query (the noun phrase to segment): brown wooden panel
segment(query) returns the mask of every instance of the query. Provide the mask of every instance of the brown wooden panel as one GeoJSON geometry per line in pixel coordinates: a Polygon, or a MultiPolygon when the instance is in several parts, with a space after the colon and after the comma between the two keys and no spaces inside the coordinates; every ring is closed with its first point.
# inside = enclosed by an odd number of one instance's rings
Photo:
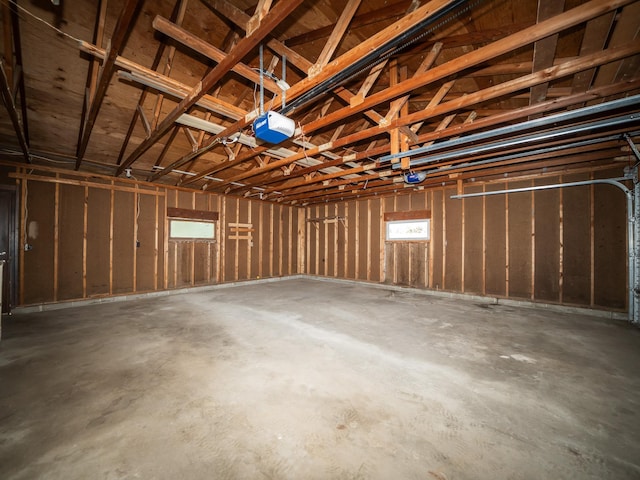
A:
{"type": "Polygon", "coordinates": [[[273,235],[274,242],[273,255],[273,269],[272,276],[280,276],[282,271],[282,230],[281,226],[282,214],[282,205],[274,205],[273,235]]]}
{"type": "Polygon", "coordinates": [[[192,258],[192,242],[176,241],[177,257],[177,268],[176,287],[184,287],[191,286],[192,282],[192,267],[193,263],[192,258]]]}
{"type": "Polygon", "coordinates": [[[256,201],[251,202],[251,215],[254,232],[252,232],[252,245],[250,245],[251,253],[251,278],[256,278],[259,274],[259,253],[261,246],[259,243],[260,233],[263,226],[260,222],[260,210],[262,202],[256,201]]]}
{"type": "Polygon", "coordinates": [[[393,211],[398,212],[411,211],[411,196],[408,194],[397,194],[395,200],[395,209],[391,210],[388,210],[389,213],[393,211]]]}
{"type": "MultiPolygon", "coordinates": [[[[291,269],[292,269],[291,273],[293,274],[304,273],[299,271],[298,264],[298,258],[301,252],[299,248],[301,237],[298,233],[298,228],[301,216],[304,217],[304,209],[297,207],[292,207],[292,217],[291,234],[292,238],[291,247],[292,248],[291,255],[292,262],[291,269]]],[[[301,251],[304,252],[304,249],[301,251]]]]}
{"type": "MultiPolygon", "coordinates": [[[[531,245],[532,223],[532,192],[526,192],[509,194],[508,198],[509,220],[509,297],[531,298],[531,245]]],[[[512,189],[530,187],[531,181],[523,181],[519,182],[509,182],[508,188],[512,189]]]]}
{"type": "MultiPolygon", "coordinates": [[[[483,266],[483,197],[464,198],[464,291],[470,293],[483,294],[483,279],[484,275],[483,266]]],[[[464,193],[475,193],[482,192],[482,187],[474,186],[469,186],[464,189],[464,193]]]]}
{"type": "Polygon", "coordinates": [[[202,210],[197,210],[181,208],[177,208],[169,207],[167,210],[167,216],[173,218],[179,218],[199,220],[215,221],[219,221],[219,212],[214,212],[202,210]]]}
{"type": "Polygon", "coordinates": [[[265,203],[262,209],[263,227],[263,243],[261,247],[262,249],[262,276],[267,277],[271,276],[272,269],[271,262],[272,254],[271,250],[273,245],[273,233],[272,229],[273,215],[273,205],[265,203]]]}
{"type": "MultiPolygon", "coordinates": [[[[595,280],[594,303],[598,306],[616,308],[625,308],[627,295],[626,290],[627,277],[626,270],[626,200],[623,192],[616,187],[609,185],[595,185],[594,190],[594,243],[595,249],[594,268],[595,280]]],[[[616,174],[610,172],[603,172],[602,177],[610,177],[616,174]]]]}
{"type": "Polygon", "coordinates": [[[432,212],[431,227],[431,241],[433,244],[432,272],[433,282],[429,287],[438,290],[443,288],[442,282],[443,272],[443,235],[442,231],[443,227],[443,189],[437,189],[433,191],[433,201],[431,207],[432,212]]]}
{"type": "Polygon", "coordinates": [[[368,244],[367,246],[369,229],[368,210],[369,206],[367,200],[359,201],[359,212],[358,239],[359,237],[358,246],[358,279],[363,280],[367,280],[368,257],[367,259],[368,244]]]}
{"type": "Polygon", "coordinates": [[[282,275],[291,275],[291,265],[292,261],[291,256],[291,250],[290,246],[292,242],[293,238],[291,219],[292,211],[292,207],[286,206],[282,206],[282,229],[281,233],[282,243],[282,275]]]}
{"type": "Polygon", "coordinates": [[[194,193],[187,191],[177,190],[175,194],[176,196],[176,203],[174,206],[177,208],[189,209],[193,209],[193,204],[194,196],[193,198],[194,193]]]}
{"type": "Polygon", "coordinates": [[[391,284],[393,283],[396,276],[395,271],[395,248],[396,250],[395,242],[385,242],[385,267],[386,277],[384,283],[391,284]]]}
{"type": "MultiPolygon", "coordinates": [[[[320,226],[322,230],[326,232],[326,247],[324,250],[323,255],[325,258],[325,271],[327,276],[335,276],[335,245],[338,225],[335,221],[332,223],[321,223],[320,226]]],[[[333,205],[325,205],[324,210],[327,216],[333,216],[335,212],[333,205]]]]}
{"type": "Polygon", "coordinates": [[[427,280],[427,269],[426,254],[428,246],[428,242],[409,242],[410,257],[409,255],[410,263],[410,279],[409,283],[412,287],[419,288],[425,287],[427,280]]]}
{"type": "Polygon", "coordinates": [[[369,226],[370,232],[370,254],[368,260],[368,264],[371,274],[371,281],[379,282],[381,278],[380,265],[381,261],[380,256],[380,215],[381,201],[378,197],[370,200],[371,216],[371,222],[369,226]]]}
{"type": "Polygon", "coordinates": [[[167,268],[168,288],[175,288],[177,283],[177,257],[177,243],[174,241],[168,241],[168,253],[167,268]]]}
{"type": "Polygon", "coordinates": [[[61,184],[59,188],[59,217],[58,226],[59,232],[58,255],[58,300],[78,299],[83,297],[83,245],[84,223],[84,203],[85,189],[81,187],[61,184]]]}
{"type": "Polygon", "coordinates": [[[461,200],[451,199],[450,196],[457,193],[455,189],[446,188],[444,193],[444,197],[446,212],[446,242],[445,289],[451,291],[461,291],[462,287],[462,204],[461,200]]]}
{"type": "MultiPolygon", "coordinates": [[[[425,211],[423,210],[428,210],[426,206],[426,197],[424,191],[415,191],[410,194],[411,211],[416,212],[425,211]]],[[[430,211],[429,213],[429,217],[414,217],[417,218],[430,218],[430,211]]]]}
{"type": "Polygon", "coordinates": [[[157,285],[158,289],[164,289],[165,265],[165,248],[167,247],[164,236],[165,230],[165,223],[166,219],[165,215],[166,209],[166,198],[160,195],[157,199],[158,203],[157,207],[158,221],[157,227],[158,227],[157,235],[158,237],[157,241],[158,249],[158,266],[157,270],[158,274],[157,285]]]}
{"type": "Polygon", "coordinates": [[[348,225],[347,257],[347,272],[346,277],[350,279],[354,279],[356,275],[356,222],[356,201],[349,201],[347,204],[347,216],[349,220],[348,225]]]}
{"type": "Polygon", "coordinates": [[[137,222],[138,225],[137,236],[138,245],[136,249],[136,291],[154,291],[156,251],[155,253],[156,199],[154,196],[146,195],[139,195],[139,206],[140,210],[137,222]]]}
{"type": "Polygon", "coordinates": [[[87,296],[104,295],[109,294],[109,250],[110,242],[109,238],[110,232],[110,191],[96,188],[90,188],[88,197],[87,234],[87,262],[86,266],[87,284],[87,296]]]}
{"type": "MultiPolygon", "coordinates": [[[[569,187],[563,190],[563,224],[564,238],[563,261],[563,303],[590,305],[591,263],[590,228],[590,209],[591,199],[589,186],[569,187]]],[[[563,181],[568,182],[584,181],[590,179],[587,174],[579,175],[565,176],[563,181]]]]}
{"type": "MultiPolygon", "coordinates": [[[[345,257],[347,253],[347,244],[346,240],[347,236],[347,224],[354,219],[347,218],[344,220],[339,222],[337,231],[338,253],[338,263],[337,276],[340,278],[346,278],[345,263],[345,257]]],[[[338,204],[337,215],[345,219],[346,215],[346,203],[342,202],[338,204]]]]}
{"type": "Polygon", "coordinates": [[[406,242],[395,242],[396,253],[395,268],[397,277],[396,284],[404,286],[411,286],[411,278],[410,244],[406,242]]]}
{"type": "MultiPolygon", "coordinates": [[[[500,194],[485,197],[486,234],[485,247],[486,245],[485,264],[485,286],[487,295],[506,296],[506,228],[506,195],[500,194]]],[[[486,192],[506,189],[506,185],[502,183],[489,184],[484,187],[486,192]]]]}
{"type": "Polygon", "coordinates": [[[209,283],[208,253],[210,246],[208,242],[196,242],[194,246],[194,284],[199,285],[209,283]]]}
{"type": "Polygon", "coordinates": [[[114,202],[114,234],[113,243],[113,293],[129,293],[133,291],[133,273],[134,251],[134,231],[135,209],[134,194],[128,192],[116,191],[114,202]]]}
{"type": "MultiPolygon", "coordinates": [[[[249,269],[248,264],[249,260],[250,240],[237,240],[238,254],[238,280],[245,280],[249,278],[249,269]]],[[[238,201],[239,215],[239,223],[251,223],[249,220],[249,202],[243,198],[238,201]]],[[[255,232],[251,232],[253,236],[255,232]]]]}
{"type": "Polygon", "coordinates": [[[236,263],[238,252],[238,241],[234,239],[229,238],[231,234],[229,224],[239,222],[238,217],[237,198],[227,197],[225,204],[225,215],[224,220],[226,223],[226,234],[223,240],[225,244],[224,281],[228,282],[237,280],[236,273],[236,263]]]}
{"type": "Polygon", "coordinates": [[[24,253],[24,302],[28,304],[52,301],[54,296],[54,209],[55,185],[39,182],[27,182],[27,199],[28,215],[26,219],[27,241],[34,248],[24,253]]]}
{"type": "MultiPolygon", "coordinates": [[[[195,192],[195,202],[194,209],[197,211],[202,211],[211,212],[216,210],[209,208],[209,197],[213,195],[205,192],[195,192]]],[[[216,218],[212,220],[219,220],[216,218]]]]}
{"type": "MultiPolygon", "coordinates": [[[[556,189],[538,191],[534,192],[535,212],[535,235],[534,239],[535,249],[535,268],[534,291],[535,299],[557,302],[560,300],[560,288],[559,284],[560,272],[559,253],[560,243],[560,220],[559,216],[560,200],[560,190],[556,189]]],[[[561,180],[556,177],[534,181],[534,185],[541,185],[557,183],[561,180]]]]}

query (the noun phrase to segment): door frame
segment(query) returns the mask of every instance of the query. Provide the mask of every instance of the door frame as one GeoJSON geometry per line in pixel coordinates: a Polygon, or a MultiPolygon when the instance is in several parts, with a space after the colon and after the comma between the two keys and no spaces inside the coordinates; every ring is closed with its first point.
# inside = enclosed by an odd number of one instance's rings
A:
{"type": "Polygon", "coordinates": [[[9,223],[9,243],[7,253],[7,263],[4,268],[9,268],[9,272],[8,276],[9,280],[9,295],[6,301],[7,308],[5,312],[4,305],[0,305],[0,309],[3,313],[11,313],[11,308],[17,304],[18,264],[20,259],[19,254],[19,234],[18,230],[19,208],[19,204],[17,196],[18,191],[16,186],[8,185],[0,185],[0,191],[7,192],[10,194],[10,206],[9,210],[10,214],[9,223]]]}

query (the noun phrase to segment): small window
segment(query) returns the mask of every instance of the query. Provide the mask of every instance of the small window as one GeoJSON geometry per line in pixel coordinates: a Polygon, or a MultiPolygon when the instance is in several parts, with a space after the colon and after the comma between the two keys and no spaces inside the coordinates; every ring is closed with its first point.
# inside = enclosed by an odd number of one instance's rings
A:
{"type": "Polygon", "coordinates": [[[213,240],[215,239],[215,223],[213,222],[179,219],[170,219],[170,238],[175,239],[190,239],[213,240]]]}
{"type": "Polygon", "coordinates": [[[430,240],[430,219],[417,219],[415,220],[389,221],[387,223],[387,240],[392,241],[405,240],[407,241],[430,240]]]}

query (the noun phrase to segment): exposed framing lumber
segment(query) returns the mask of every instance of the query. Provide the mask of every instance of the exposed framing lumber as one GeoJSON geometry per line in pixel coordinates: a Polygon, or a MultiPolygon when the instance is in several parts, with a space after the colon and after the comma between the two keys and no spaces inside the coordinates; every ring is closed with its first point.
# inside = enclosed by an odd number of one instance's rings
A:
{"type": "Polygon", "coordinates": [[[303,0],[292,0],[278,4],[271,10],[252,34],[242,39],[238,43],[223,60],[214,67],[162,121],[151,134],[149,138],[143,141],[129,156],[116,171],[116,176],[120,175],[123,171],[166,134],[178,117],[195,105],[202,96],[217,84],[220,79],[300,4],[303,0]]]}
{"type": "MultiPolygon", "coordinates": [[[[148,87],[144,86],[139,98],[137,107],[131,121],[117,159],[117,164],[120,164],[125,153],[138,118],[140,114],[139,109],[141,109],[148,94],[148,87]]],[[[182,23],[188,2],[188,0],[178,0],[171,15],[171,19],[178,24],[182,23]]],[[[152,63],[151,70],[157,70],[165,50],[166,45],[163,41],[157,49],[156,54],[152,63]]],[[[164,74],[167,75],[172,63],[175,51],[175,47],[171,46],[169,52],[165,65],[164,74]]],[[[174,137],[171,137],[166,143],[170,145],[174,137]]],[[[101,0],[105,2],[106,0],[101,0]]],[[[158,98],[158,103],[160,98],[158,98]]]]}
{"type": "MultiPolygon", "coordinates": [[[[322,81],[326,80],[357,60],[365,53],[375,49],[397,37],[403,32],[422,21],[426,17],[433,15],[447,6],[453,0],[433,0],[425,5],[409,13],[393,24],[385,29],[326,65],[312,79],[308,77],[293,85],[287,92],[287,99],[290,101],[302,95],[322,81]]],[[[220,133],[209,139],[208,143],[201,149],[204,154],[214,143],[220,139],[234,134],[247,125],[257,114],[256,110],[249,115],[230,126],[220,133]]],[[[240,23],[247,21],[236,11],[234,17],[240,23]]],[[[353,96],[344,90],[341,95],[347,96],[347,101],[353,96]]],[[[372,110],[370,108],[361,108],[356,113],[372,110]]],[[[214,2],[207,0],[207,3],[227,3],[221,0],[214,2]]],[[[189,180],[194,181],[202,177],[196,176],[189,180]]],[[[202,176],[209,174],[202,171],[202,176]]]]}
{"type": "MultiPolygon", "coordinates": [[[[14,51],[15,81],[12,86],[15,99],[15,92],[19,93],[20,97],[21,115],[22,113],[21,122],[26,145],[30,144],[28,121],[28,114],[26,94],[24,68],[22,52],[22,45],[17,3],[9,3],[11,26],[10,30],[12,34],[14,51]]],[[[7,63],[12,59],[6,59],[7,63]]],[[[8,44],[10,49],[11,42],[8,44]]],[[[7,48],[7,43],[4,47],[7,48]]]]}
{"type": "Polygon", "coordinates": [[[356,11],[360,5],[361,0],[348,0],[346,5],[339,18],[335,23],[334,28],[316,62],[309,70],[308,74],[311,78],[317,75],[330,60],[343,37],[356,11]]]}
{"type": "MultiPolygon", "coordinates": [[[[532,72],[538,71],[553,65],[554,58],[559,35],[557,33],[534,42],[534,46],[533,65],[532,72]]],[[[565,0],[538,0],[537,19],[538,22],[548,19],[563,12],[564,8],[565,0]]],[[[530,104],[540,103],[546,99],[549,82],[533,86],[530,90],[530,104]]]]}
{"type": "Polygon", "coordinates": [[[455,62],[448,62],[431,69],[424,73],[407,80],[392,88],[388,88],[369,97],[359,104],[345,107],[322,118],[303,126],[302,131],[307,135],[314,131],[342,120],[356,113],[373,108],[381,103],[386,102],[429,84],[460,72],[462,68],[467,69],[531,43],[597,17],[615,9],[633,2],[635,0],[611,0],[604,2],[596,0],[591,1],[545,21],[523,30],[459,57],[455,62]]]}
{"type": "MultiPolygon", "coordinates": [[[[541,83],[567,76],[594,66],[610,62],[640,53],[640,44],[624,46],[610,49],[602,53],[597,53],[569,61],[562,65],[531,74],[449,101],[427,110],[420,111],[392,121],[388,128],[396,128],[401,125],[411,124],[441,115],[445,115],[461,108],[469,106],[541,83]]],[[[232,182],[237,182],[256,175],[290,164],[304,156],[299,153],[290,157],[285,158],[231,177],[215,185],[216,189],[222,188],[232,182]]],[[[306,152],[306,155],[316,155],[322,149],[327,150],[341,146],[373,136],[381,134],[383,130],[374,127],[343,138],[329,146],[325,145],[306,152]]],[[[317,176],[312,179],[313,182],[322,182],[322,178],[317,176]]],[[[346,170],[342,174],[357,173],[346,170]]]]}
{"type": "Polygon", "coordinates": [[[130,27],[135,19],[135,12],[140,2],[137,0],[127,0],[121,11],[111,38],[111,44],[107,55],[103,63],[100,77],[88,109],[86,119],[81,119],[81,139],[78,145],[77,151],[76,170],[78,170],[82,161],[87,148],[90,136],[111,78],[115,70],[116,64],[116,59],[123,47],[130,27]]]}
{"type": "Polygon", "coordinates": [[[8,78],[5,69],[3,61],[0,61],[0,93],[10,118],[26,163],[31,163],[31,157],[25,133],[21,124],[18,113],[13,98],[8,78]]]}

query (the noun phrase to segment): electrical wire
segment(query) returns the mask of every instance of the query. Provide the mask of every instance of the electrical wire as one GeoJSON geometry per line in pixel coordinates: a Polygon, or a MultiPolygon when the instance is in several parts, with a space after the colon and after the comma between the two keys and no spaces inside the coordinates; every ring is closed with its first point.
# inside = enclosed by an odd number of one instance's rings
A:
{"type": "MultiPolygon", "coordinates": [[[[59,34],[67,38],[72,40],[77,43],[80,43],[82,40],[68,33],[61,30],[50,23],[34,14],[25,8],[18,4],[16,0],[3,0],[3,3],[13,5],[25,14],[39,22],[45,25],[59,34]]],[[[25,17],[23,16],[20,18],[25,19],[25,17]]]]}

